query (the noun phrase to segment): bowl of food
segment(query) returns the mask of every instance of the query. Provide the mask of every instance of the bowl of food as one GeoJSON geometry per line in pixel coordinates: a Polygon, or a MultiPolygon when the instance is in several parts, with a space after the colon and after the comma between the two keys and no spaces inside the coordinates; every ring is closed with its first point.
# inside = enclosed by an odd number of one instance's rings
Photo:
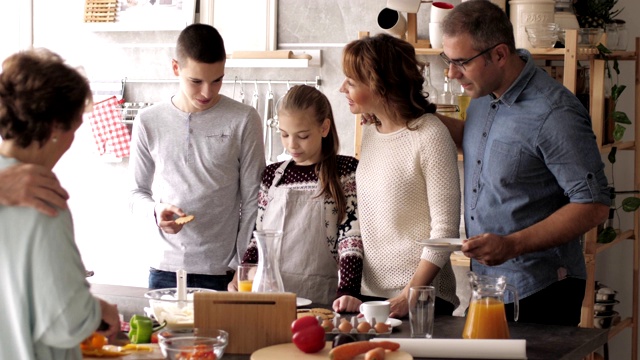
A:
{"type": "Polygon", "coordinates": [[[159,339],[159,345],[164,358],[170,360],[185,360],[189,359],[208,360],[219,360],[223,355],[228,342],[228,333],[223,330],[214,330],[208,333],[212,336],[179,336],[159,339]]]}
{"type": "Polygon", "coordinates": [[[534,24],[526,25],[525,28],[530,44],[535,48],[553,48],[558,40],[559,28],[556,23],[536,23],[534,24]]]}
{"type": "Polygon", "coordinates": [[[599,44],[604,33],[604,29],[600,28],[580,28],[577,35],[578,37],[578,47],[595,47],[599,44]]]}
{"type": "Polygon", "coordinates": [[[194,294],[200,292],[214,292],[215,290],[200,288],[187,288],[185,300],[178,300],[177,288],[165,288],[152,290],[145,293],[145,297],[149,299],[150,307],[155,318],[161,324],[166,323],[167,330],[185,330],[192,329],[194,325],[194,306],[193,304],[194,294]]]}

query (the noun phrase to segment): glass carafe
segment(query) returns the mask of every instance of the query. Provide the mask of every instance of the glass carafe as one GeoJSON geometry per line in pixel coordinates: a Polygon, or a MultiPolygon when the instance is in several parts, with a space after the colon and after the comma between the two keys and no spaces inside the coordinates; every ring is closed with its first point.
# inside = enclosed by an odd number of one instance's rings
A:
{"type": "Polygon", "coordinates": [[[282,236],[282,231],[266,230],[260,230],[253,233],[257,243],[259,260],[257,269],[252,288],[252,292],[284,292],[284,288],[282,279],[279,268],[280,255],[282,236]]]}
{"type": "Polygon", "coordinates": [[[423,86],[423,93],[428,94],[428,98],[429,102],[434,103],[438,103],[438,91],[432,83],[431,76],[431,72],[430,63],[426,62],[423,72],[424,81],[423,86]]]}
{"type": "Polygon", "coordinates": [[[495,277],[483,275],[478,275],[469,271],[468,276],[472,290],[472,294],[464,328],[462,336],[467,339],[510,339],[503,297],[506,289],[512,291],[514,295],[514,318],[517,322],[518,316],[518,295],[516,289],[512,286],[507,284],[505,276],[495,277]]]}

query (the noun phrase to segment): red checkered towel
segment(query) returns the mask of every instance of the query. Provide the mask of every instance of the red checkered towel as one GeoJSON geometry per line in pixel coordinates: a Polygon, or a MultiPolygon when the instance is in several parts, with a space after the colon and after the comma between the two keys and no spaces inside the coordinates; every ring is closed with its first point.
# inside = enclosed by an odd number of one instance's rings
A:
{"type": "Polygon", "coordinates": [[[130,153],[130,134],[126,125],[122,123],[122,113],[119,101],[115,96],[95,104],[92,112],[89,116],[92,130],[100,155],[109,154],[113,154],[118,158],[127,157],[130,153]]]}

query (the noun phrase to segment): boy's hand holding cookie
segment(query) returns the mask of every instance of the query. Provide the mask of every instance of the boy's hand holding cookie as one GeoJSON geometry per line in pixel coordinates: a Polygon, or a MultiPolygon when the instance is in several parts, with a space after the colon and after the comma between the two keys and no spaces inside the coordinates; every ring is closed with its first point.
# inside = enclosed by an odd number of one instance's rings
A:
{"type": "MultiPolygon", "coordinates": [[[[186,222],[182,221],[176,221],[181,218],[175,219],[176,215],[180,217],[186,217],[186,214],[179,208],[173,205],[169,204],[162,203],[158,203],[155,207],[155,211],[156,221],[159,228],[164,232],[168,234],[174,234],[178,233],[186,222]]],[[[188,220],[190,221],[194,219],[188,220]]]]}

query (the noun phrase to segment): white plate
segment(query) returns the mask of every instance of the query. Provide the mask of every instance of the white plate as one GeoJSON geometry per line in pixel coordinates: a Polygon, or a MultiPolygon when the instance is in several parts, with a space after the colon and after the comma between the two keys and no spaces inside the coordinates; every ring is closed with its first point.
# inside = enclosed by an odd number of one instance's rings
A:
{"type": "MultiPolygon", "coordinates": [[[[396,327],[402,324],[402,321],[398,319],[392,318],[388,318],[386,322],[385,323],[390,326],[392,327],[396,327]]],[[[357,318],[359,323],[365,321],[365,320],[364,316],[361,316],[357,318]]]]}
{"type": "Polygon", "coordinates": [[[417,243],[426,247],[432,250],[438,251],[460,251],[462,245],[463,239],[457,238],[436,238],[434,239],[418,240],[417,243]]]}
{"type": "Polygon", "coordinates": [[[296,300],[297,307],[305,306],[308,305],[309,305],[313,302],[310,300],[305,298],[297,297],[296,300]]]}
{"type": "Polygon", "coordinates": [[[401,325],[402,323],[402,321],[398,319],[392,318],[388,318],[386,322],[386,324],[390,325],[392,327],[396,327],[401,325]]]}

